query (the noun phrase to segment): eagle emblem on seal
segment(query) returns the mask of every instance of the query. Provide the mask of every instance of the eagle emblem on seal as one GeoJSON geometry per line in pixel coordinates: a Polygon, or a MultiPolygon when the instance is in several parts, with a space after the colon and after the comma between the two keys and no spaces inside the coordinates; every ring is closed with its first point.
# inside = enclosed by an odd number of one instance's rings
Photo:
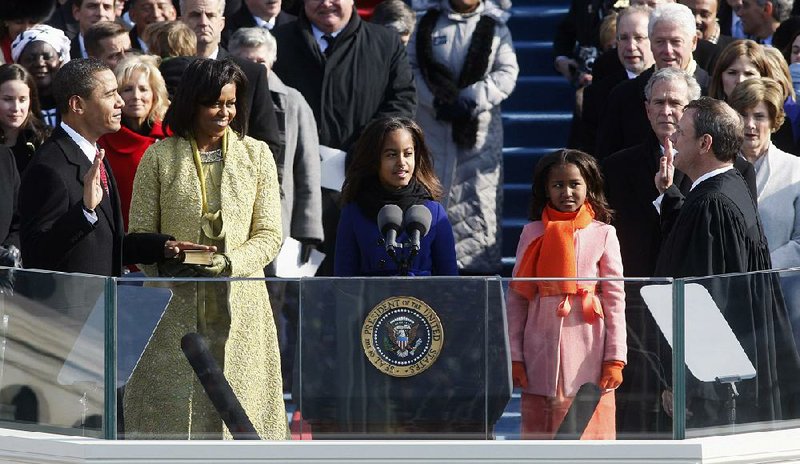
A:
{"type": "Polygon", "coordinates": [[[416,350],[423,341],[417,335],[420,324],[413,321],[406,317],[399,317],[384,324],[384,329],[388,338],[391,343],[389,350],[393,351],[398,358],[405,358],[410,355],[414,355],[416,350]]]}

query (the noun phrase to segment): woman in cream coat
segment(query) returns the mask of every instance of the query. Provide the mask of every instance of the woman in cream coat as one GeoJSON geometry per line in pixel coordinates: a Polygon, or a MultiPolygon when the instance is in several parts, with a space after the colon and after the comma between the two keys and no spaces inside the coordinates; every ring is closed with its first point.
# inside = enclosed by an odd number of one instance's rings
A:
{"type": "MultiPolygon", "coordinates": [[[[176,135],[152,145],[145,153],[135,177],[129,232],[156,231],[218,247],[211,266],[191,266],[173,263],[156,268],[143,266],[149,276],[223,276],[264,278],[263,267],[276,256],[281,242],[281,224],[278,182],[274,160],[266,144],[237,134],[245,133],[247,117],[243,112],[245,78],[233,61],[197,60],[186,69],[181,86],[164,122],[176,135]]],[[[264,281],[214,282],[185,282],[172,285],[173,297],[126,388],[124,399],[125,434],[130,438],[219,438],[230,437],[180,349],[180,339],[189,331],[203,334],[235,393],[262,439],[285,439],[287,433],[276,330],[264,281]]]]}
{"type": "MultiPolygon", "coordinates": [[[[730,98],[730,105],[741,114],[744,125],[744,141],[741,153],[754,165],[756,173],[757,203],[770,252],[773,269],[800,267],[800,159],[777,148],[770,140],[770,136],[780,128],[785,118],[783,107],[783,90],[777,82],[768,78],[747,80],[737,85],[730,98]]],[[[782,274],[781,283],[796,342],[800,342],[800,271],[782,274]]]]}
{"type": "Polygon", "coordinates": [[[513,92],[519,71],[510,32],[504,21],[504,12],[481,0],[440,0],[437,7],[429,10],[420,20],[408,47],[409,60],[414,70],[418,101],[416,120],[423,129],[434,158],[435,171],[443,186],[442,204],[446,209],[453,228],[459,271],[470,274],[494,274],[501,270],[501,229],[503,182],[503,127],[500,104],[513,92]]]}

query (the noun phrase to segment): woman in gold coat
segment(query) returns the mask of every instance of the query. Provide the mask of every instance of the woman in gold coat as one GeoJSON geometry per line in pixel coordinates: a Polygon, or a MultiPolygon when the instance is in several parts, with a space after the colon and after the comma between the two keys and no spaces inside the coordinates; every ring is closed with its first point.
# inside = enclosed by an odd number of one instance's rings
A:
{"type": "MultiPolygon", "coordinates": [[[[141,266],[148,276],[264,277],[263,268],[277,255],[281,242],[281,222],[277,173],[272,154],[266,144],[245,136],[247,116],[244,112],[246,77],[233,61],[200,59],[192,63],[183,74],[182,82],[164,122],[175,135],[151,146],[145,153],[135,176],[129,232],[155,231],[218,247],[211,266],[194,266],[172,263],[155,267],[141,266]]],[[[277,335],[264,281],[222,281],[218,282],[181,282],[170,285],[174,296],[126,387],[123,399],[126,438],[173,438],[209,439],[230,437],[180,349],[180,339],[188,332],[198,332],[205,337],[232,388],[262,439],[286,439],[287,426],[283,400],[277,335]]]]}

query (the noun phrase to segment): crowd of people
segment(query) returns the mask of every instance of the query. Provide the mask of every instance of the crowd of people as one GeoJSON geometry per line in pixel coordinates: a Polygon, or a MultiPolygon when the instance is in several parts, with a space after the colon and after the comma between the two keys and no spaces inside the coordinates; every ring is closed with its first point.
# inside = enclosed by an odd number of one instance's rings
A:
{"type": "MultiPolygon", "coordinates": [[[[305,0],[301,3],[257,0],[68,0],[59,6],[17,2],[2,16],[0,82],[0,257],[6,265],[117,277],[137,266],[149,277],[265,277],[287,236],[301,242],[300,263],[317,248],[326,254],[317,276],[492,275],[501,269],[502,157],[503,137],[500,105],[514,90],[519,70],[503,6],[487,0],[431,0],[419,16],[402,0],[384,0],[369,21],[357,15],[353,0],[305,0]],[[409,249],[393,246],[376,223],[386,205],[424,209],[431,219],[421,240],[409,249]],[[323,172],[323,162],[338,157],[346,159],[339,185],[323,172]],[[208,264],[184,264],[180,258],[189,250],[210,252],[208,264]]],[[[555,69],[578,88],[569,146],[540,160],[533,175],[530,220],[519,239],[514,276],[556,278],[689,277],[800,266],[800,110],[795,93],[800,55],[800,27],[787,0],[708,0],[605,2],[575,0],[554,41],[555,69]]],[[[595,381],[603,391],[584,438],[614,438],[618,431],[656,434],[671,415],[670,358],[636,286],[605,282],[513,282],[507,298],[512,377],[522,390],[522,432],[526,438],[552,438],[582,383],[595,381]]],[[[229,436],[180,352],[180,337],[189,332],[201,332],[262,439],[285,439],[279,342],[267,287],[249,282],[181,282],[123,394],[125,433],[138,438],[211,438],[229,436]]],[[[800,334],[800,284],[791,277],[780,280],[764,273],[740,285],[711,284],[709,290],[759,373],[756,379],[740,382],[740,419],[756,421],[798,417],[800,364],[794,333],[800,334]]],[[[727,392],[717,385],[692,384],[687,393],[691,426],[725,424],[727,392]]],[[[407,242],[412,231],[398,231],[397,243],[407,242]]]]}
{"type": "MultiPolygon", "coordinates": [[[[9,2],[0,15],[0,151],[2,207],[0,213],[3,264],[116,277],[132,271],[158,277],[263,277],[276,271],[270,266],[287,236],[301,242],[301,263],[317,248],[327,255],[317,275],[424,275],[491,274],[499,272],[503,136],[499,105],[513,91],[519,69],[502,7],[479,0],[430,1],[418,27],[415,10],[401,0],[386,0],[376,7],[371,20],[361,19],[352,0],[265,1],[261,0],[69,0],[57,2],[9,2]],[[384,246],[375,244],[377,211],[386,204],[428,208],[433,224],[402,269],[387,265],[384,246]],[[346,172],[340,172],[338,182],[323,182],[322,163],[326,155],[346,158],[346,172]],[[205,251],[211,255],[206,265],[183,263],[187,251],[205,251]]],[[[202,334],[261,438],[282,439],[288,436],[282,398],[280,350],[267,286],[244,282],[192,281],[173,284],[173,298],[124,390],[122,414],[126,436],[145,438],[211,438],[229,436],[179,349],[181,336],[192,331],[202,334]]],[[[270,284],[270,294],[287,290],[270,284]]]]}

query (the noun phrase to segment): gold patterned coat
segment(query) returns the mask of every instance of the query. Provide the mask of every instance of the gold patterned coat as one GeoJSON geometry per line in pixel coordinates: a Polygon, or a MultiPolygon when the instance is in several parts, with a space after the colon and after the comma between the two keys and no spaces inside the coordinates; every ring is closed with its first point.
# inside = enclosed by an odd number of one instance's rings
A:
{"type": "MultiPolygon", "coordinates": [[[[124,402],[125,432],[129,438],[220,438],[223,426],[180,349],[180,339],[185,333],[198,331],[198,283],[184,283],[171,286],[174,296],[126,387],[124,402]]],[[[283,402],[278,341],[266,288],[264,281],[208,283],[226,286],[230,325],[227,341],[224,345],[224,373],[262,439],[286,439],[287,425],[283,402]]],[[[264,278],[263,269],[277,254],[282,240],[278,180],[273,156],[266,144],[248,137],[241,140],[231,135],[225,155],[220,192],[225,236],[225,252],[230,259],[232,277],[264,278]]],[[[200,243],[202,210],[201,189],[189,141],[179,137],[171,137],[152,145],[145,153],[135,176],[129,228],[130,232],[159,232],[172,235],[177,239],[200,243]]],[[[158,276],[158,269],[150,266],[142,266],[148,276],[158,276]]]]}

